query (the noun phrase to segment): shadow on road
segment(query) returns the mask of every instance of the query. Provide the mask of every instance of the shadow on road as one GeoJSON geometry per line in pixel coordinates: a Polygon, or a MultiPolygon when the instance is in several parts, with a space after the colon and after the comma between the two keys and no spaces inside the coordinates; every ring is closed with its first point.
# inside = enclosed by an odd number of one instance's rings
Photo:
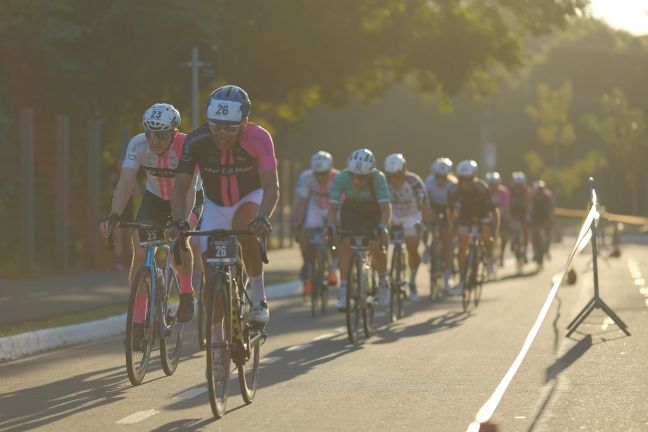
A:
{"type": "Polygon", "coordinates": [[[50,424],[61,419],[124,399],[126,390],[132,386],[128,381],[125,368],[121,366],[81,374],[67,379],[54,381],[44,385],[27,388],[12,392],[0,394],[0,430],[9,431],[26,431],[50,424]]]}

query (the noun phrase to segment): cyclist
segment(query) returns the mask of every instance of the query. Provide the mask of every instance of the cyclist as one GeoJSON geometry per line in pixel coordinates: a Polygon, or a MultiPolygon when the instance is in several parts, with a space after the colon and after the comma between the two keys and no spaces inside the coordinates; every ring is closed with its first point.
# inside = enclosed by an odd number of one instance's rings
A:
{"type": "Polygon", "coordinates": [[[457,180],[451,173],[453,164],[451,160],[445,157],[437,158],[432,164],[431,169],[432,174],[426,178],[425,182],[431,205],[432,213],[432,220],[438,222],[441,218],[445,222],[439,226],[440,237],[442,242],[442,250],[445,268],[444,273],[444,291],[447,295],[450,291],[450,280],[453,256],[452,233],[448,211],[448,192],[457,184],[457,180]]]}
{"type": "MultiPolygon", "coordinates": [[[[453,210],[453,218],[456,229],[459,244],[458,257],[460,274],[464,274],[464,270],[468,245],[469,227],[477,221],[481,227],[481,237],[486,248],[487,257],[492,256],[491,224],[494,219],[498,225],[498,212],[493,202],[487,185],[477,177],[478,165],[474,160],[463,160],[457,166],[456,172],[459,179],[458,185],[449,192],[449,200],[450,206],[453,210]]],[[[458,294],[463,294],[463,282],[461,278],[454,292],[458,294]]]]}
{"type": "Polygon", "coordinates": [[[534,186],[531,209],[531,224],[533,236],[532,239],[533,242],[534,260],[539,261],[539,257],[534,255],[541,253],[549,254],[550,235],[554,220],[554,198],[552,193],[543,180],[538,180],[534,186]],[[542,235],[543,233],[544,243],[541,248],[537,247],[542,235]]]}
{"type": "MultiPolygon", "coordinates": [[[[390,293],[387,283],[387,260],[385,248],[388,242],[387,226],[391,217],[391,207],[387,182],[383,173],[375,168],[375,157],[369,149],[360,149],[353,152],[347,159],[347,168],[341,171],[334,179],[330,189],[328,214],[329,234],[334,234],[337,224],[344,230],[374,230],[376,235],[369,243],[373,268],[379,273],[379,302],[382,306],[389,304],[390,293]],[[341,202],[341,195],[345,195],[345,201],[341,202]]],[[[347,276],[351,254],[349,238],[342,240],[340,256],[340,293],[337,304],[338,310],[344,311],[346,304],[347,276]]]]}
{"type": "Polygon", "coordinates": [[[509,210],[511,230],[521,230],[522,236],[522,255],[525,264],[527,261],[528,229],[529,216],[531,201],[531,192],[527,184],[525,172],[520,171],[512,172],[512,185],[510,189],[510,199],[509,210]]]}
{"type": "MultiPolygon", "coordinates": [[[[265,129],[248,121],[251,103],[247,94],[242,88],[232,85],[226,85],[213,91],[209,97],[206,110],[208,122],[199,126],[187,136],[172,195],[172,209],[179,231],[187,230],[190,224],[182,217],[185,213],[185,204],[182,197],[190,184],[190,175],[198,165],[205,192],[205,207],[201,225],[201,230],[226,229],[244,230],[249,228],[256,236],[240,236],[238,240],[241,246],[242,256],[250,282],[250,299],[253,305],[250,313],[244,317],[244,322],[254,322],[265,326],[269,320],[269,312],[264,288],[263,269],[257,237],[265,236],[271,232],[270,217],[277,203],[279,192],[276,160],[271,136],[265,129]]],[[[182,261],[191,263],[193,259],[191,251],[184,247],[182,251],[182,261]]],[[[207,237],[200,237],[200,248],[203,253],[207,248],[207,237]]]]}
{"type": "MultiPolygon", "coordinates": [[[[329,203],[329,190],[334,177],[340,172],[333,167],[333,159],[329,152],[318,151],[310,159],[310,169],[304,170],[299,176],[296,187],[294,209],[292,213],[292,219],[304,260],[302,279],[304,283],[304,295],[310,295],[311,285],[309,264],[314,258],[310,252],[308,242],[308,230],[318,228],[325,229],[329,203]]],[[[331,285],[337,285],[336,262],[333,258],[327,279],[331,285]]]]}
{"type": "Polygon", "coordinates": [[[392,216],[391,227],[399,225],[403,227],[410,271],[410,297],[415,300],[418,296],[415,281],[421,258],[418,251],[419,237],[417,230],[417,225],[421,220],[428,225],[431,223],[432,216],[428,197],[424,183],[420,177],[407,169],[407,164],[402,154],[394,153],[385,158],[384,169],[389,184],[390,200],[392,207],[392,216]]]}
{"type": "Polygon", "coordinates": [[[510,218],[509,214],[510,194],[508,188],[504,185],[501,184],[501,177],[500,173],[495,171],[486,174],[486,181],[488,185],[494,205],[499,209],[500,217],[500,227],[494,227],[495,237],[499,236],[500,240],[499,261],[500,268],[504,266],[504,257],[506,245],[508,241],[509,219],[510,218]]]}
{"type": "MultiPolygon", "coordinates": [[[[170,201],[176,173],[186,135],[177,129],[181,121],[180,113],[172,105],[165,103],[156,103],[146,110],[143,116],[143,124],[145,132],[134,136],[129,142],[118,183],[113,196],[110,215],[100,223],[100,231],[107,238],[119,223],[121,215],[131,195],[140,167],[144,168],[147,174],[146,189],[136,219],[139,223],[165,224],[171,217],[170,201]]],[[[187,186],[181,198],[185,203],[184,208],[192,211],[183,211],[183,217],[191,217],[195,225],[202,210],[200,206],[202,191],[196,191],[197,172],[191,172],[187,181],[187,186]]],[[[193,309],[193,291],[191,278],[179,273],[181,303],[177,316],[179,322],[188,322],[192,317],[185,312],[189,304],[193,309]]],[[[129,278],[134,277],[133,270],[142,266],[145,260],[145,249],[139,247],[139,232],[135,229],[132,239],[133,255],[129,278]]],[[[148,297],[144,296],[136,301],[134,316],[135,323],[144,323],[148,297]]],[[[143,328],[135,333],[136,338],[143,337],[143,328]]]]}

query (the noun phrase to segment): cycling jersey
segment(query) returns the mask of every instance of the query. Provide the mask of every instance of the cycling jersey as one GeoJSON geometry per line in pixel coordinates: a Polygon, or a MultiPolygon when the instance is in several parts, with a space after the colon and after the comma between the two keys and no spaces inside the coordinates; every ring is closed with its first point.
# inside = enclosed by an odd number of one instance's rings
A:
{"type": "Polygon", "coordinates": [[[269,133],[260,126],[252,123],[246,123],[243,127],[238,142],[229,149],[221,150],[213,140],[208,124],[203,124],[188,135],[184,147],[181,160],[177,168],[177,173],[192,174],[197,164],[203,180],[203,185],[207,198],[218,206],[231,207],[235,205],[245,196],[261,187],[260,172],[277,170],[277,166],[272,139],[269,133]]]}
{"type": "Polygon", "coordinates": [[[450,177],[447,180],[443,186],[439,186],[435,177],[435,175],[431,175],[426,178],[425,183],[428,195],[429,195],[431,205],[434,210],[438,212],[443,212],[447,209],[448,203],[448,193],[453,186],[457,184],[456,180],[450,177]]]}
{"type": "Polygon", "coordinates": [[[405,181],[401,187],[397,189],[390,183],[388,183],[393,215],[396,218],[405,218],[419,213],[420,206],[428,201],[428,198],[425,186],[421,178],[413,172],[406,172],[405,181]]]}
{"type": "Polygon", "coordinates": [[[516,220],[523,221],[527,221],[530,205],[530,200],[531,192],[529,187],[525,185],[517,185],[510,188],[510,199],[509,210],[511,217],[516,220]]]}
{"type": "MultiPolygon", "coordinates": [[[[150,148],[144,133],[139,134],[133,137],[129,143],[122,167],[138,170],[142,166],[146,170],[147,176],[146,190],[163,200],[170,200],[176,171],[182,153],[183,145],[186,139],[186,134],[178,132],[168,150],[161,157],[154,153],[150,148]]],[[[188,173],[193,176],[193,170],[188,173]]]]}
{"type": "Polygon", "coordinates": [[[329,202],[336,205],[340,204],[342,195],[346,196],[345,202],[376,202],[380,204],[390,203],[390,199],[386,177],[382,172],[374,168],[371,173],[370,184],[361,189],[354,187],[351,180],[350,171],[346,169],[337,174],[331,185],[329,196],[329,202]]]}
{"type": "Polygon", "coordinates": [[[476,218],[482,223],[486,223],[490,212],[494,211],[495,209],[488,186],[481,180],[475,179],[472,187],[468,189],[464,189],[459,184],[452,188],[449,193],[449,205],[453,208],[458,209],[459,213],[457,221],[458,225],[471,225],[476,218]]]}
{"type": "Polygon", "coordinates": [[[551,218],[554,206],[553,194],[549,191],[545,189],[544,191],[538,191],[533,194],[531,210],[531,220],[533,224],[543,224],[551,218]]]}
{"type": "Polygon", "coordinates": [[[312,169],[308,169],[303,171],[299,176],[296,187],[296,193],[300,198],[309,199],[308,205],[314,205],[320,209],[328,209],[329,199],[329,191],[333,180],[339,172],[337,169],[332,169],[329,173],[327,182],[323,184],[318,181],[312,169]]]}
{"type": "Polygon", "coordinates": [[[498,208],[503,208],[505,209],[509,207],[510,201],[510,195],[509,191],[507,187],[503,185],[498,185],[496,190],[490,189],[492,198],[494,205],[498,208]]]}

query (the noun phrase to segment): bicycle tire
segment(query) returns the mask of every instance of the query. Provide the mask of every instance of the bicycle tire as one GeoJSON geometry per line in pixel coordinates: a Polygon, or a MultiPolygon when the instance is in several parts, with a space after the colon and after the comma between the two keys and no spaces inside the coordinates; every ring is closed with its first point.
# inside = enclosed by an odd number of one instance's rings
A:
{"type": "Polygon", "coordinates": [[[207,344],[207,363],[206,367],[207,373],[208,392],[210,404],[214,417],[218,419],[222,418],[225,414],[229,388],[229,381],[231,369],[232,325],[232,309],[229,297],[228,284],[223,275],[219,273],[207,284],[208,294],[208,302],[206,306],[207,312],[207,330],[206,334],[207,344]],[[216,377],[215,374],[213,359],[213,348],[219,344],[223,344],[223,340],[217,340],[215,333],[215,325],[216,301],[220,298],[224,318],[222,331],[225,347],[220,360],[225,366],[223,369],[224,373],[224,377],[216,377]]]}
{"type": "Polygon", "coordinates": [[[323,264],[320,260],[320,252],[318,251],[316,256],[313,262],[311,280],[311,313],[312,317],[316,317],[320,310],[321,291],[323,287],[324,280],[324,271],[323,264]]]}
{"type": "Polygon", "coordinates": [[[441,273],[440,259],[438,251],[438,241],[435,237],[432,241],[430,248],[430,301],[436,301],[440,297],[439,294],[440,290],[439,281],[441,273]]]}
{"type": "Polygon", "coordinates": [[[476,258],[473,265],[474,267],[473,278],[474,276],[473,284],[474,288],[473,299],[473,303],[476,308],[479,304],[481,299],[483,289],[483,285],[485,278],[485,268],[484,251],[479,247],[476,252],[478,256],[476,258]]]}
{"type": "Polygon", "coordinates": [[[347,283],[346,308],[345,312],[348,338],[351,343],[357,342],[361,316],[361,307],[364,289],[363,263],[356,254],[353,254],[349,265],[349,269],[347,283]]]}
{"type": "Polygon", "coordinates": [[[370,338],[374,329],[374,323],[377,292],[377,280],[376,271],[372,269],[371,272],[371,280],[367,285],[365,292],[362,310],[364,331],[366,338],[370,338]]]}
{"type": "Polygon", "coordinates": [[[248,405],[252,403],[256,394],[259,374],[260,354],[261,340],[257,340],[253,345],[249,345],[251,340],[261,333],[260,329],[248,326],[243,327],[240,319],[252,310],[252,304],[247,292],[249,284],[249,279],[243,268],[241,268],[237,280],[238,296],[240,308],[238,315],[239,319],[238,324],[241,331],[241,337],[245,347],[244,361],[237,363],[239,385],[244,402],[248,405]]]}
{"type": "Polygon", "coordinates": [[[402,290],[403,282],[402,278],[405,271],[403,267],[404,254],[401,246],[395,247],[392,254],[392,260],[390,268],[390,322],[394,322],[403,316],[403,295],[402,290]]]}
{"type": "Polygon", "coordinates": [[[198,345],[200,350],[204,351],[206,347],[206,325],[207,321],[206,316],[206,311],[204,297],[205,293],[204,289],[205,285],[204,276],[203,272],[195,272],[193,279],[195,282],[196,291],[198,299],[198,314],[197,325],[198,345]]]}
{"type": "Polygon", "coordinates": [[[166,283],[166,289],[157,289],[158,293],[160,293],[158,315],[163,321],[166,331],[165,335],[160,335],[160,349],[161,363],[164,373],[168,376],[172,375],[177,368],[180,358],[183,344],[184,324],[177,321],[176,316],[180,303],[179,279],[176,271],[173,267],[169,266],[169,279],[166,283]],[[163,298],[161,293],[165,293],[163,298]]]}
{"type": "Polygon", "coordinates": [[[140,384],[146,374],[154,341],[154,334],[153,329],[156,325],[155,318],[149,316],[151,310],[150,305],[151,303],[149,286],[152,279],[151,271],[148,267],[144,266],[138,270],[131,286],[125,333],[125,350],[126,364],[129,381],[135,386],[140,384]],[[136,349],[133,345],[135,337],[134,333],[136,326],[134,320],[135,306],[137,295],[141,290],[146,292],[147,301],[146,314],[143,327],[144,337],[140,344],[140,350],[136,349]]]}
{"type": "Polygon", "coordinates": [[[474,248],[471,244],[469,250],[464,269],[464,274],[462,278],[463,282],[462,304],[464,312],[468,312],[470,306],[472,293],[473,293],[473,272],[474,268],[473,263],[475,256],[474,248]]]}

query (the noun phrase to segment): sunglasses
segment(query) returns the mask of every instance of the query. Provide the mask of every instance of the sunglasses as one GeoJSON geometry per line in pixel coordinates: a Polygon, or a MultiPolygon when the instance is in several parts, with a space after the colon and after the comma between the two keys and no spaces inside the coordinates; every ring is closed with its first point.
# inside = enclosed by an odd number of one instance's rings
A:
{"type": "Polygon", "coordinates": [[[240,129],[241,125],[228,125],[209,123],[209,127],[212,133],[219,135],[234,135],[238,133],[240,129]]]}
{"type": "Polygon", "coordinates": [[[173,137],[174,131],[159,131],[145,130],[145,136],[148,140],[149,139],[153,138],[157,140],[167,140],[173,137]]]}

